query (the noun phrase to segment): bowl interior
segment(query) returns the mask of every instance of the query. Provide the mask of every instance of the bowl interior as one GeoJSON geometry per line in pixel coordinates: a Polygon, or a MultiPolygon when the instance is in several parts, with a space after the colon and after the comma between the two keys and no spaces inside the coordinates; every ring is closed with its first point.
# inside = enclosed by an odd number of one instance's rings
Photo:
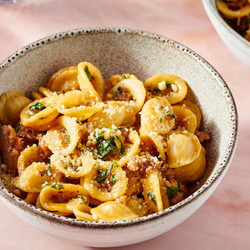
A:
{"type": "Polygon", "coordinates": [[[211,134],[211,140],[206,144],[207,156],[207,169],[205,174],[201,181],[196,183],[193,191],[198,189],[207,181],[209,177],[218,175],[225,167],[235,141],[236,121],[236,111],[232,97],[224,82],[213,68],[195,53],[187,48],[168,39],[147,33],[116,28],[118,29],[95,29],[79,30],[63,33],[41,40],[22,49],[5,61],[0,67],[0,94],[9,90],[19,90],[24,92],[29,95],[40,86],[44,86],[52,74],[61,68],[77,64],[82,61],[89,61],[98,67],[101,71],[105,79],[114,74],[132,72],[137,75],[139,79],[144,80],[155,74],[164,72],[174,74],[184,79],[190,85],[189,95],[198,103],[202,110],[203,116],[203,129],[211,134]]]}

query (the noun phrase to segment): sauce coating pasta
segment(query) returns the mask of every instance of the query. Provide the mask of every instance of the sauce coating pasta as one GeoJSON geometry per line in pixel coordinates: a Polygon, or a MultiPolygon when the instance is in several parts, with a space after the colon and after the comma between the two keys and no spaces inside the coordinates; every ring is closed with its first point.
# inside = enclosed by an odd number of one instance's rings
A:
{"type": "MultiPolygon", "coordinates": [[[[27,102],[21,111],[20,105],[12,106],[13,112],[12,121],[3,119],[5,110],[0,110],[3,114],[0,118],[3,125],[0,141],[5,173],[3,176],[7,186],[16,194],[27,202],[39,208],[61,216],[72,216],[78,220],[97,221],[117,221],[133,219],[163,210],[181,201],[186,197],[189,184],[200,179],[206,168],[206,151],[202,143],[210,137],[205,131],[199,131],[202,115],[198,105],[187,99],[188,86],[184,79],[171,74],[157,74],[143,81],[133,74],[113,75],[105,82],[102,76],[101,71],[89,62],[82,62],[77,65],[61,69],[51,77],[46,87],[40,87],[38,91],[32,93],[34,102],[27,102]]],[[[5,107],[12,99],[13,95],[9,93],[4,98],[5,107]]],[[[18,92],[20,96],[24,99],[24,95],[18,92]]]]}

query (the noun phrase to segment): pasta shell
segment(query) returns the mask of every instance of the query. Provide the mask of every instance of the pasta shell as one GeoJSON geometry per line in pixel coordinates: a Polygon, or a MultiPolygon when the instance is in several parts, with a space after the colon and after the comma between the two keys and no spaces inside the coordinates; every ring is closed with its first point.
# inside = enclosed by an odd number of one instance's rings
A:
{"type": "Polygon", "coordinates": [[[95,114],[87,120],[90,127],[99,128],[109,128],[113,125],[118,127],[123,125],[124,126],[132,126],[135,122],[135,114],[136,114],[132,106],[125,102],[119,101],[108,101],[103,110],[95,114]]]}
{"type": "Polygon", "coordinates": [[[187,130],[188,132],[193,133],[196,131],[197,125],[197,120],[195,115],[191,110],[180,105],[181,106],[178,105],[174,106],[173,107],[173,111],[174,113],[177,117],[179,124],[182,128],[183,129],[187,130]]]}
{"type": "Polygon", "coordinates": [[[128,144],[125,145],[125,150],[126,154],[116,163],[121,167],[128,163],[130,157],[139,153],[140,149],[140,138],[137,132],[135,131],[131,131],[129,134],[128,138],[131,143],[131,145],[128,149],[128,144]]]}
{"type": "Polygon", "coordinates": [[[52,76],[49,80],[47,84],[48,89],[49,89],[54,92],[55,90],[56,92],[61,91],[66,92],[71,90],[78,89],[79,89],[79,86],[77,78],[78,74],[78,71],[76,66],[72,66],[70,67],[62,68],[52,76]]]}
{"type": "Polygon", "coordinates": [[[177,105],[180,106],[190,109],[195,115],[197,120],[197,129],[199,129],[201,123],[202,115],[202,114],[198,105],[194,103],[189,100],[184,100],[179,104],[177,105]]]}
{"type": "Polygon", "coordinates": [[[165,98],[160,97],[158,98],[153,98],[147,101],[144,105],[141,112],[141,125],[140,132],[141,136],[148,135],[153,132],[163,135],[168,133],[173,127],[175,123],[175,116],[174,116],[172,108],[170,104],[165,98]]]}
{"type": "Polygon", "coordinates": [[[151,77],[144,82],[144,86],[149,90],[156,95],[161,95],[166,96],[166,97],[171,104],[175,104],[181,101],[186,97],[187,91],[187,85],[185,81],[179,77],[175,75],[169,74],[158,74],[151,77]],[[162,82],[163,84],[166,88],[162,90],[159,88],[159,84],[160,86],[162,82]]]}
{"type": "Polygon", "coordinates": [[[39,153],[40,151],[40,147],[34,146],[30,146],[32,147],[28,147],[22,151],[18,159],[17,166],[19,175],[30,165],[34,162],[42,162],[43,160],[40,155],[39,153]]]}
{"type": "Polygon", "coordinates": [[[121,196],[126,193],[127,187],[127,181],[126,172],[120,167],[114,167],[112,171],[113,176],[116,178],[116,182],[112,185],[108,179],[107,183],[109,190],[107,188],[103,188],[101,184],[97,182],[96,177],[97,179],[97,173],[98,169],[102,169],[102,171],[109,170],[111,166],[111,162],[104,162],[100,165],[101,162],[97,162],[96,165],[91,172],[82,178],[81,179],[81,183],[88,192],[92,198],[102,201],[108,201],[113,200],[120,197],[121,196]]]}
{"type": "Polygon", "coordinates": [[[0,120],[2,124],[11,125],[14,127],[16,126],[20,119],[20,114],[24,107],[31,103],[31,100],[25,96],[22,92],[18,91],[8,91],[4,93],[3,93],[0,99],[0,120]]]}
{"type": "Polygon", "coordinates": [[[55,169],[53,167],[49,168],[48,164],[42,163],[36,163],[34,162],[23,171],[20,176],[16,178],[15,185],[17,187],[22,190],[26,192],[31,192],[38,193],[42,190],[42,185],[46,183],[51,183],[60,179],[61,178],[61,174],[57,173],[55,169]]]}
{"type": "Polygon", "coordinates": [[[138,218],[138,215],[134,213],[131,209],[124,204],[114,201],[109,201],[102,204],[95,208],[92,208],[91,211],[93,218],[99,221],[118,221],[129,220],[133,219],[138,218]]]}
{"type": "Polygon", "coordinates": [[[125,89],[130,92],[133,97],[133,101],[131,102],[134,102],[133,106],[136,113],[138,113],[141,109],[144,103],[145,99],[146,92],[143,84],[140,80],[136,79],[125,79],[116,84],[107,94],[108,99],[114,99],[117,94],[118,93],[123,89],[125,89]]]}
{"type": "Polygon", "coordinates": [[[175,169],[176,177],[178,179],[182,182],[193,181],[195,181],[201,178],[201,177],[204,173],[206,166],[206,161],[205,156],[206,152],[204,148],[202,146],[201,151],[199,157],[193,162],[189,164],[175,169]]]}
{"type": "Polygon", "coordinates": [[[86,120],[94,114],[101,111],[104,107],[103,103],[100,102],[95,104],[95,102],[92,98],[92,100],[88,97],[82,92],[78,90],[74,90],[76,91],[69,91],[63,95],[59,97],[59,99],[56,106],[57,110],[62,114],[72,117],[78,117],[76,118],[80,121],[86,120]]]}
{"type": "Polygon", "coordinates": [[[167,161],[169,165],[169,167],[174,168],[176,168],[189,164],[193,162],[199,157],[201,149],[201,145],[198,139],[194,134],[188,132],[184,133],[185,132],[181,133],[175,134],[170,135],[169,139],[167,143],[168,144],[167,151],[167,161]]]}
{"type": "Polygon", "coordinates": [[[152,170],[147,175],[146,179],[143,184],[143,195],[145,200],[152,211],[157,212],[162,211],[163,209],[163,203],[161,195],[161,187],[159,178],[159,174],[156,171],[152,170]]]}
{"type": "Polygon", "coordinates": [[[74,154],[72,157],[68,156],[64,156],[60,154],[55,154],[51,156],[51,162],[53,166],[55,166],[56,169],[61,172],[67,176],[75,178],[83,177],[91,171],[95,163],[92,154],[88,153],[81,153],[79,156],[74,154]]]}
{"type": "Polygon", "coordinates": [[[88,203],[89,197],[87,192],[83,187],[79,185],[69,184],[65,184],[57,183],[59,184],[55,184],[55,189],[52,184],[52,186],[47,186],[43,188],[39,196],[39,200],[42,207],[47,210],[52,211],[56,211],[64,213],[73,213],[72,210],[67,207],[68,202],[73,199],[79,197],[79,196],[84,197],[84,202],[85,200],[87,205],[88,203]]]}
{"type": "Polygon", "coordinates": [[[78,72],[78,80],[80,88],[84,93],[86,93],[91,96],[96,98],[96,100],[100,100],[103,98],[105,89],[105,82],[101,73],[100,70],[90,63],[88,62],[82,62],[77,65],[78,72]]]}
{"type": "Polygon", "coordinates": [[[60,116],[56,121],[57,126],[63,127],[66,131],[59,130],[59,127],[55,127],[47,131],[46,135],[42,136],[41,142],[45,144],[53,153],[59,153],[64,155],[72,153],[75,149],[78,142],[79,142],[80,136],[80,130],[79,123],[78,125],[75,118],[73,118],[65,116],[60,116]]]}
{"type": "Polygon", "coordinates": [[[53,126],[54,124],[53,122],[58,115],[60,113],[56,110],[55,106],[56,100],[57,102],[57,97],[46,97],[42,99],[41,98],[38,102],[37,100],[33,102],[24,108],[21,113],[20,118],[20,122],[23,126],[27,126],[33,128],[37,130],[42,131],[46,130],[53,126]],[[42,107],[46,107],[44,109],[31,111],[30,107],[37,105],[39,103],[42,107]]]}

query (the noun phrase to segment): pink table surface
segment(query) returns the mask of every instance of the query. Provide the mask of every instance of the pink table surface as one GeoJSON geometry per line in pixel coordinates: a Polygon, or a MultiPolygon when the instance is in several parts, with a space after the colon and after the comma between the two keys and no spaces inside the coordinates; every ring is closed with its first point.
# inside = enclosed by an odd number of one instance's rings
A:
{"type": "MultiPolygon", "coordinates": [[[[225,46],[213,28],[203,8],[201,1],[195,0],[144,0],[95,0],[90,1],[84,0],[27,0],[14,4],[0,4],[0,62],[8,56],[27,44],[50,34],[76,28],[105,26],[128,27],[157,33],[169,37],[182,43],[193,49],[210,62],[222,75],[230,87],[236,100],[239,113],[239,141],[235,156],[228,172],[219,187],[204,205],[191,217],[173,230],[146,242],[126,247],[123,249],[242,249],[250,249],[250,169],[249,165],[250,155],[250,132],[249,128],[250,122],[250,70],[234,57],[225,46]]],[[[72,244],[39,231],[22,221],[3,205],[0,203],[0,249],[16,249],[20,250],[27,249],[42,250],[46,249],[61,250],[68,249],[75,250],[88,248],[72,244]]]]}

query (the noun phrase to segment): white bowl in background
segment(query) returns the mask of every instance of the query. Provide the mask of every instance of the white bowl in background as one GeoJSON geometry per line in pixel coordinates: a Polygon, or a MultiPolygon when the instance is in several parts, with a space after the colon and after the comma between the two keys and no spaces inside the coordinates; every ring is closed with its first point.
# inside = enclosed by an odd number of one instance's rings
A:
{"type": "Polygon", "coordinates": [[[250,42],[248,41],[243,37],[239,34],[232,28],[227,23],[222,17],[219,12],[217,8],[215,0],[203,0],[203,4],[208,16],[217,32],[226,45],[234,55],[246,65],[250,68],[250,42]]]}

